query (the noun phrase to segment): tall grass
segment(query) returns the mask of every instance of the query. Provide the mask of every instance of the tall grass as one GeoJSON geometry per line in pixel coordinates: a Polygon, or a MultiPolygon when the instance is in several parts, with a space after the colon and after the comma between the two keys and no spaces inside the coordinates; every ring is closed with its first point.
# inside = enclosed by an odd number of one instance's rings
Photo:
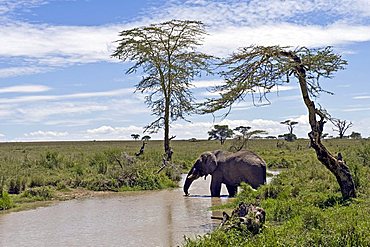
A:
{"type": "Polygon", "coordinates": [[[141,147],[141,142],[67,142],[45,143],[0,143],[0,173],[2,194],[0,198],[2,205],[6,202],[6,206],[1,206],[1,210],[11,208],[15,204],[11,201],[22,202],[41,200],[48,200],[54,197],[56,190],[66,190],[76,188],[83,188],[96,191],[154,190],[177,186],[182,171],[188,164],[189,160],[177,160],[162,172],[156,173],[162,165],[161,142],[152,141],[148,144],[143,156],[135,157],[134,153],[141,147]]]}
{"type": "Polygon", "coordinates": [[[370,246],[370,163],[370,150],[369,141],[365,140],[360,141],[354,140],[326,140],[326,145],[332,153],[341,152],[347,164],[351,170],[357,186],[357,197],[351,201],[342,201],[339,185],[335,178],[315,157],[313,151],[301,146],[304,141],[300,143],[287,143],[285,148],[273,148],[269,150],[264,150],[255,143],[253,147],[260,151],[268,164],[272,160],[287,160],[288,168],[278,175],[269,185],[264,185],[254,192],[248,185],[243,185],[244,190],[239,194],[236,201],[228,207],[233,208],[242,201],[248,203],[254,203],[264,208],[266,212],[266,224],[261,234],[253,236],[237,230],[225,233],[220,228],[210,234],[194,239],[186,239],[184,246],[370,246]],[[301,148],[294,148],[299,144],[301,148]]]}

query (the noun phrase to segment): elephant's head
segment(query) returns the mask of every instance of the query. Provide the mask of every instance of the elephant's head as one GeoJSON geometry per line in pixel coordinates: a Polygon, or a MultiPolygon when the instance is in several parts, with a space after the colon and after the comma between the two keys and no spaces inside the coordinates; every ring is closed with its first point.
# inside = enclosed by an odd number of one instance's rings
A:
{"type": "Polygon", "coordinates": [[[198,179],[199,177],[206,176],[213,173],[217,167],[217,162],[216,157],[213,153],[209,152],[205,152],[198,158],[193,166],[190,170],[186,178],[186,180],[183,188],[185,195],[189,195],[188,190],[194,180],[198,179]]]}

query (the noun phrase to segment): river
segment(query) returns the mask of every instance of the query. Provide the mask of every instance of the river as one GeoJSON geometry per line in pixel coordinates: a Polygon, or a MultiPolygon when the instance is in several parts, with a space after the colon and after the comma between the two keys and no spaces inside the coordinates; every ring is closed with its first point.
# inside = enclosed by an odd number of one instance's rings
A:
{"type": "MultiPolygon", "coordinates": [[[[104,246],[179,246],[184,240],[184,236],[193,237],[211,232],[221,221],[211,219],[211,216],[220,216],[222,212],[211,212],[208,207],[225,203],[229,200],[225,186],[221,190],[222,198],[211,198],[209,189],[210,175],[206,181],[199,179],[194,181],[189,191],[192,195],[188,197],[183,196],[182,188],[169,190],[119,193],[112,195],[99,196],[90,198],[59,202],[47,207],[42,207],[31,210],[0,215],[0,247],[29,247],[40,246],[50,247],[67,246],[71,247],[104,246]]],[[[184,183],[184,175],[180,185],[184,183]]]]}

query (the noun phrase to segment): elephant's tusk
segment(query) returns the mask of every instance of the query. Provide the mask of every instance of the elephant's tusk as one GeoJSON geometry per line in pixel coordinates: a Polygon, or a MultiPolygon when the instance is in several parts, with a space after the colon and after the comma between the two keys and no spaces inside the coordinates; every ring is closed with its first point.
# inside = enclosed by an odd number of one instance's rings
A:
{"type": "Polygon", "coordinates": [[[192,174],[188,176],[187,179],[193,179],[191,178],[196,177],[192,174]]]}

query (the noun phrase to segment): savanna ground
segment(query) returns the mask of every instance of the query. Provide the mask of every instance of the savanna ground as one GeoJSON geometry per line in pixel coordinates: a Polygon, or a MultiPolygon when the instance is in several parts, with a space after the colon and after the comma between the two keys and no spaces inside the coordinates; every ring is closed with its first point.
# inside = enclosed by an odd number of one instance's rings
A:
{"type": "MultiPolygon", "coordinates": [[[[252,191],[247,185],[234,202],[226,207],[233,208],[242,201],[257,204],[266,210],[266,223],[261,233],[253,235],[235,228],[227,232],[220,229],[199,238],[185,241],[184,246],[370,246],[370,140],[324,140],[324,144],[334,154],[341,152],[354,177],[357,188],[357,198],[350,201],[342,201],[339,187],[335,179],[324,166],[317,161],[314,151],[308,147],[309,140],[299,140],[291,143],[274,140],[249,140],[248,148],[263,157],[270,168],[286,168],[271,184],[260,187],[257,191],[252,191]]],[[[230,139],[222,146],[216,141],[172,141],[174,151],[173,162],[157,174],[162,165],[163,141],[148,141],[144,155],[131,159],[141,146],[141,141],[93,142],[13,143],[0,143],[0,192],[0,212],[24,208],[31,202],[39,201],[62,200],[87,195],[93,191],[117,191],[163,189],[177,186],[180,174],[187,171],[201,152],[218,149],[227,149],[233,144],[230,139]]]]}

